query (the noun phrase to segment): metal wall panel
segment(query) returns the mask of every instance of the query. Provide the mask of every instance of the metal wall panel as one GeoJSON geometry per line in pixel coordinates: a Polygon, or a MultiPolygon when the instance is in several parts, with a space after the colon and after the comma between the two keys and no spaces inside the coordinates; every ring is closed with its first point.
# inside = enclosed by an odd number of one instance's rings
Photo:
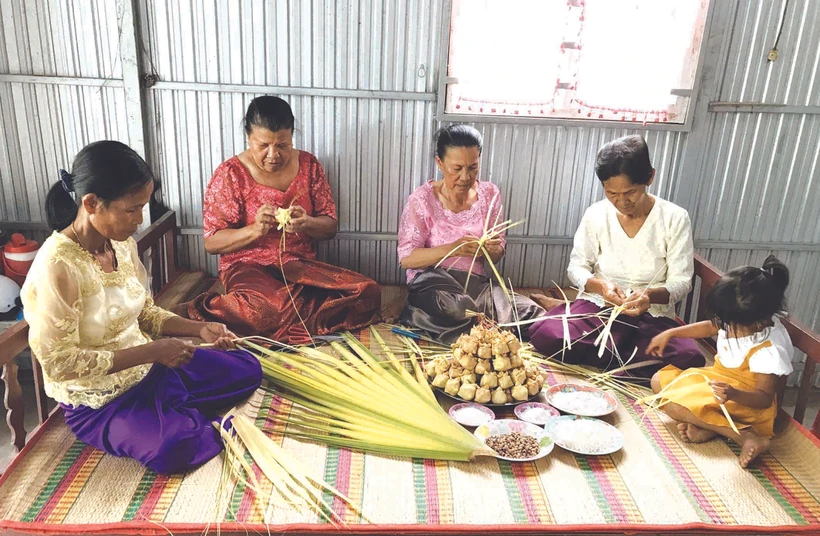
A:
{"type": "Polygon", "coordinates": [[[718,94],[720,101],[765,103],[816,106],[820,105],[820,93],[818,89],[820,68],[820,13],[820,3],[813,0],[753,0],[731,0],[731,12],[723,24],[728,46],[725,54],[716,65],[720,73],[721,82],[718,94]],[[767,58],[770,50],[774,47],[782,19],[783,28],[778,47],[778,60],[771,62],[767,58]],[[785,17],[781,16],[787,2],[785,17]]]}
{"type": "Polygon", "coordinates": [[[695,204],[688,207],[694,221],[709,221],[709,225],[696,226],[696,238],[708,240],[813,243],[820,243],[820,226],[816,225],[820,217],[820,170],[817,165],[820,152],[820,115],[788,114],[712,113],[709,118],[708,133],[705,139],[703,164],[698,177],[684,178],[680,180],[695,180],[695,204]]]}
{"type": "Polygon", "coordinates": [[[0,186],[0,220],[45,222],[44,200],[49,187],[57,181],[59,167],[70,169],[72,160],[81,148],[92,141],[107,139],[128,141],[123,90],[116,88],[98,88],[83,86],[49,85],[6,83],[0,82],[0,186]]]}
{"type": "Polygon", "coordinates": [[[119,44],[118,2],[107,0],[0,0],[0,75],[65,77],[60,84],[46,83],[21,83],[0,81],[0,210],[0,221],[45,222],[43,203],[47,189],[58,179],[57,170],[61,167],[70,168],[73,157],[88,142],[104,139],[128,140],[123,89],[115,87],[94,87],[71,84],[74,78],[110,79],[114,84],[122,75],[119,44]]]}
{"type": "Polygon", "coordinates": [[[146,72],[155,71],[162,81],[199,82],[299,87],[410,91],[433,91],[438,83],[431,68],[438,58],[441,3],[433,0],[382,0],[367,2],[336,0],[220,0],[205,2],[198,0],[145,0],[139,4],[146,12],[144,35],[148,36],[149,53],[145,62],[146,72]]]}
{"type": "Polygon", "coordinates": [[[119,51],[119,23],[117,2],[106,0],[0,0],[0,73],[52,76],[103,78],[121,78],[122,73],[119,51]]]}

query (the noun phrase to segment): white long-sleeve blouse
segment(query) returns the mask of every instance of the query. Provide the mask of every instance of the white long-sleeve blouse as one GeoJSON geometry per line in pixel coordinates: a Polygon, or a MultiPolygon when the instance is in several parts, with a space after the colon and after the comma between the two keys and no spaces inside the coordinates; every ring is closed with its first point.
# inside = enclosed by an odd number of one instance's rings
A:
{"type": "MultiPolygon", "coordinates": [[[[630,238],[623,229],[617,217],[617,210],[609,201],[603,200],[591,205],[586,211],[575,235],[568,270],[569,280],[582,291],[590,277],[605,279],[615,283],[624,290],[638,291],[644,288],[666,288],[670,295],[669,304],[652,304],[648,311],[651,315],[675,318],[674,305],[685,297],[691,289],[691,282],[694,272],[693,243],[690,219],[686,210],[668,201],[655,197],[655,203],[643,225],[635,236],[630,238]]],[[[583,292],[577,298],[589,300],[604,308],[604,300],[599,294],[583,292]]]]}

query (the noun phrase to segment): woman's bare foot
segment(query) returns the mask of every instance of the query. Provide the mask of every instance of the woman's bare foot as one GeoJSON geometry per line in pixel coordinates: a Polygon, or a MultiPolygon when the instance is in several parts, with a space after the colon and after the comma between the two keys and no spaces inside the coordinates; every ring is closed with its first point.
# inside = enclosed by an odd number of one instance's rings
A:
{"type": "Polygon", "coordinates": [[[678,423],[677,428],[681,438],[684,442],[699,443],[705,442],[713,438],[716,434],[713,432],[688,423],[678,423]]]}
{"type": "Polygon", "coordinates": [[[742,468],[747,468],[751,462],[755,460],[757,456],[767,451],[769,447],[770,439],[758,436],[751,432],[742,432],[740,438],[741,451],[739,457],[739,462],[742,468]]]}
{"type": "Polygon", "coordinates": [[[542,294],[531,294],[530,299],[543,308],[548,311],[558,306],[567,303],[564,301],[559,299],[548,297],[542,294]]]}

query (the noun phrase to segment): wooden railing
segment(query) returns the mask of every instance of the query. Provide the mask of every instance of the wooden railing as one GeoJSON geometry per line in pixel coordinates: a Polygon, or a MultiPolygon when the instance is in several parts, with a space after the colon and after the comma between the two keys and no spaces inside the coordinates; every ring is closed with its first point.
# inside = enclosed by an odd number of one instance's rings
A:
{"type": "MultiPolygon", "coordinates": [[[[4,404],[6,411],[6,421],[11,431],[12,443],[18,451],[22,449],[26,442],[27,435],[24,424],[24,406],[22,392],[18,377],[18,367],[14,359],[28,347],[28,337],[29,327],[25,320],[0,333],[0,365],[5,386],[4,404]]],[[[138,253],[142,259],[147,255],[151,258],[150,283],[152,292],[155,296],[160,289],[172,282],[180,273],[177,262],[175,240],[177,230],[175,212],[169,211],[162,216],[136,237],[138,253]]],[[[43,384],[42,372],[36,359],[32,359],[33,372],[39,423],[42,424],[48,416],[47,402],[43,384]]]]}
{"type": "MultiPolygon", "coordinates": [[[[806,359],[793,416],[795,420],[802,424],[805,417],[806,409],[812,385],[812,380],[817,364],[820,360],[820,337],[796,320],[792,318],[785,318],[782,323],[790,335],[794,347],[806,353],[806,359]]],[[[688,323],[699,321],[706,318],[705,298],[708,292],[723,275],[721,271],[702,257],[695,254],[695,275],[693,279],[693,288],[686,301],[683,319],[688,323]],[[694,295],[698,282],[697,308],[693,311],[693,306],[696,300],[694,295]]],[[[815,436],[820,437],[820,412],[811,427],[815,436]]]]}
{"type": "Polygon", "coordinates": [[[145,264],[150,267],[150,287],[153,295],[158,294],[160,290],[174,281],[180,272],[177,261],[176,248],[176,235],[177,229],[175,212],[168,211],[143,231],[136,236],[138,254],[143,259],[147,253],[151,260],[145,264]]]}

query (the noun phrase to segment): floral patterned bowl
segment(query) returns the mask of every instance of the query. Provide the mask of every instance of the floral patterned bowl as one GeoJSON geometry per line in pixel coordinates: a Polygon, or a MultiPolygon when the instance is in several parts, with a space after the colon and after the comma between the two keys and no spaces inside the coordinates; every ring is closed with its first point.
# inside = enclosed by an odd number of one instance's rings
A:
{"type": "Polygon", "coordinates": [[[540,451],[535,456],[527,458],[511,458],[498,456],[499,459],[515,462],[533,461],[547,456],[554,448],[554,444],[549,434],[542,428],[530,423],[518,420],[510,419],[503,419],[501,420],[495,420],[480,426],[475,430],[474,435],[486,444],[488,437],[516,432],[533,437],[537,440],[540,446],[540,451]]]}

